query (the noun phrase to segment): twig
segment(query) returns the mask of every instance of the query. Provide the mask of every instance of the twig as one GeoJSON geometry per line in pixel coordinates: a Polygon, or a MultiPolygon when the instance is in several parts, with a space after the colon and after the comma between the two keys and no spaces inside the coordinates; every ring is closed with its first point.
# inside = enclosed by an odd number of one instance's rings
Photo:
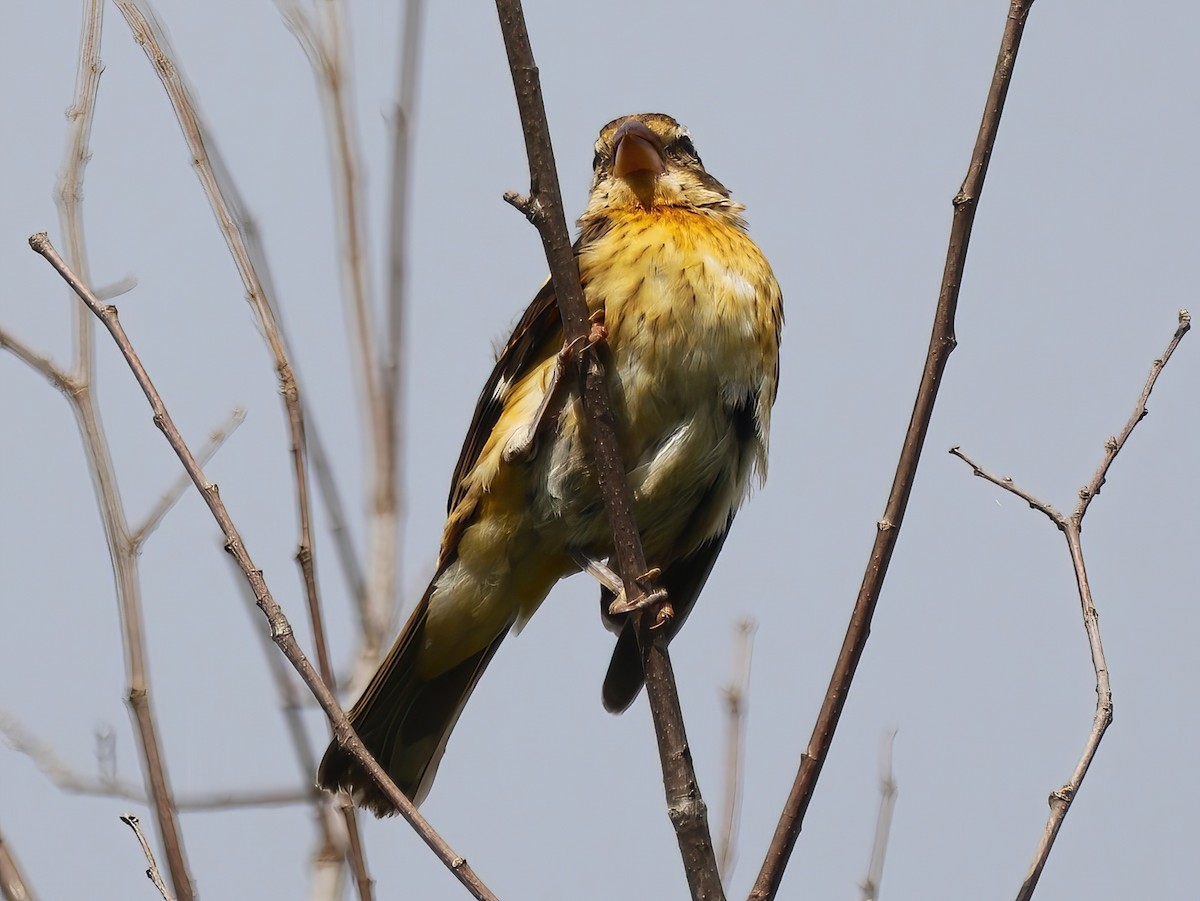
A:
{"type": "Polygon", "coordinates": [[[287,416],[291,445],[300,534],[296,556],[304,580],[318,662],[327,684],[333,684],[319,602],[312,545],[304,425],[299,390],[278,325],[275,311],[255,268],[248,244],[240,227],[243,204],[217,153],[215,141],[201,120],[189,89],[156,17],[147,4],[138,0],[115,0],[136,41],[145,51],[164,87],[191,153],[194,168],[216,217],[273,357],[287,416]]]}
{"type": "Polygon", "coordinates": [[[325,685],[336,692],[335,679],[327,644],[315,570],[305,432],[304,405],[277,316],[255,261],[263,259],[255,234],[248,234],[243,202],[219,154],[215,141],[203,122],[164,33],[148,3],[137,0],[114,0],[137,42],[147,54],[167,94],[187,144],[197,176],[213,210],[272,355],[288,422],[299,533],[295,558],[301,570],[318,667],[325,685]]]}
{"type": "Polygon", "coordinates": [[[396,589],[398,525],[395,454],[385,378],[384,351],[376,340],[379,334],[370,283],[361,156],[352,108],[350,74],[346,64],[350,51],[344,0],[322,0],[311,15],[298,0],[275,0],[279,10],[306,55],[316,78],[330,151],[338,223],[343,296],[351,338],[351,357],[355,363],[369,473],[369,510],[364,623],[365,627],[357,671],[364,681],[375,668],[392,627],[396,589]]]}
{"type": "Polygon", "coordinates": [[[1,831],[0,834],[0,897],[5,901],[35,901],[35,896],[31,889],[1,831]]]}
{"type": "Polygon", "coordinates": [[[131,813],[120,816],[121,821],[130,826],[138,840],[148,864],[146,874],[158,890],[164,901],[173,901],[171,896],[160,874],[151,848],[141,828],[139,818],[131,813]]]}
{"type": "Polygon", "coordinates": [[[724,691],[727,712],[724,808],[722,819],[722,832],[717,844],[717,857],[720,875],[728,884],[735,855],[743,788],[746,703],[749,685],[753,650],[753,639],[756,626],[753,620],[745,619],[737,624],[737,647],[733,679],[724,691]]]}
{"type": "MultiPolygon", "coordinates": [[[[140,547],[180,499],[191,483],[186,474],[180,475],[174,484],[170,486],[139,526],[132,531],[130,539],[135,547],[140,547]]],[[[207,464],[230,436],[237,430],[244,421],[246,413],[243,407],[235,407],[226,421],[213,430],[206,444],[198,454],[198,460],[202,466],[207,464]]]]}
{"type": "Polygon", "coordinates": [[[900,530],[946,363],[955,345],[954,320],[972,227],[998,129],[1022,34],[1033,0],[1011,0],[1000,49],[966,179],[953,199],[954,211],[945,267],[930,342],[910,423],[905,435],[898,465],[842,646],[817,720],[757,879],[749,897],[753,901],[768,901],[775,897],[827,755],[869,633],[871,622],[900,530]]]}
{"type": "Polygon", "coordinates": [[[313,667],[296,641],[290,624],[270,592],[262,573],[255,565],[220,496],[216,485],[208,481],[174,423],[120,322],[115,306],[102,304],[70,269],[54,249],[44,232],[31,237],[30,246],[48,261],[103,323],[128,364],[152,409],[155,423],[178,456],[226,538],[226,548],[237,562],[251,587],[257,604],[267,619],[272,639],[296,669],[333,724],[335,737],[360,763],[418,834],[476,899],[494,901],[495,897],[477,877],[464,859],[454,852],[401,792],[367,750],[354,732],[335,697],[313,667]]]}
{"type": "MultiPolygon", "coordinates": [[[[14,750],[27,756],[56,787],[65,792],[87,796],[115,798],[150,805],[145,789],[135,783],[117,778],[110,768],[102,767],[99,777],[85,776],[62,761],[52,748],[34,735],[7,711],[0,709],[0,732],[14,750]]],[[[173,796],[175,809],[180,812],[204,812],[249,807],[274,807],[301,803],[311,797],[311,792],[296,788],[258,789],[249,791],[227,790],[173,796]]]]}
{"type": "Polygon", "coordinates": [[[861,886],[862,894],[862,901],[876,901],[879,897],[886,852],[897,795],[897,786],[893,770],[893,752],[896,730],[893,729],[883,740],[881,754],[880,804],[867,874],[861,886]]]}
{"type": "MultiPolygon", "coordinates": [[[[382,359],[388,453],[386,464],[390,469],[386,481],[393,491],[392,501],[396,526],[395,546],[400,547],[402,519],[397,493],[404,449],[402,425],[404,421],[403,392],[401,388],[401,358],[404,348],[404,330],[407,290],[406,277],[406,257],[408,244],[409,192],[418,82],[423,17],[425,0],[406,0],[397,71],[397,97],[392,117],[390,182],[387,235],[388,271],[386,298],[386,341],[382,359]]],[[[399,563],[401,558],[397,552],[396,585],[400,584],[399,563]]]]}
{"type": "MultiPolygon", "coordinates": [[[[495,0],[513,80],[529,161],[531,185],[529,198],[505,197],[525,214],[538,231],[544,246],[567,342],[586,336],[589,322],[577,265],[568,233],[539,79],[520,0],[495,0]]],[[[638,615],[636,625],[647,690],[662,767],[668,812],[676,834],[693,899],[724,899],[707,819],[706,808],[695,776],[665,639],[651,628],[653,617],[638,615]]],[[[637,579],[648,570],[632,508],[632,501],[612,417],[603,367],[595,348],[587,348],[581,364],[581,398],[589,423],[584,431],[613,534],[615,555],[629,601],[634,602],[645,593],[637,579]]]]}
{"type": "Polygon", "coordinates": [[[1106,730],[1112,721],[1113,711],[1111,684],[1099,629],[1099,620],[1086,571],[1081,544],[1082,521],[1093,499],[1100,493],[1109,469],[1136,426],[1147,414],[1146,404],[1160,373],[1191,326],[1191,317],[1187,310],[1180,310],[1177,328],[1161,358],[1155,360],[1133,412],[1120,434],[1105,441],[1105,454],[1090,482],[1079,491],[1077,504],[1071,515],[1065,515],[1016,485],[1011,478],[996,476],[983,468],[955,446],[949,452],[971,466],[974,474],[1014,494],[1048,517],[1065,536],[1077,584],[1084,626],[1094,669],[1096,702],[1092,726],[1083,751],[1068,782],[1049,795],[1050,815],[1025,879],[1017,895],[1018,901],[1028,901],[1032,896],[1063,822],[1094,758],[1106,730]]]}
{"type": "MultiPolygon", "coordinates": [[[[183,843],[150,698],[137,557],[93,387],[94,373],[91,318],[76,301],[72,303],[75,321],[74,364],[73,374],[51,379],[66,395],[81,433],[114,574],[122,632],[127,684],[127,700],[134,722],[143,764],[143,770],[174,891],[181,901],[192,901],[193,889],[186,862],[183,843]]],[[[67,115],[71,122],[66,156],[55,194],[70,263],[86,274],[87,264],[83,234],[81,204],[84,169],[90,156],[89,139],[103,66],[98,56],[103,24],[103,4],[98,0],[87,0],[81,34],[75,96],[67,115]]]]}

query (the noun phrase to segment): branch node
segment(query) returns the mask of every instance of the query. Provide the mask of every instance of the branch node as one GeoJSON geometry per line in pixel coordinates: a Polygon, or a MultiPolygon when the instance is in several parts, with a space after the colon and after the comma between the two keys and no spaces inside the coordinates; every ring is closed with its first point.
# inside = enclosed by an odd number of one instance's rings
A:
{"type": "Polygon", "coordinates": [[[523,195],[518,192],[510,190],[504,192],[503,199],[526,217],[528,221],[536,226],[544,219],[544,210],[539,200],[534,197],[523,195]]]}

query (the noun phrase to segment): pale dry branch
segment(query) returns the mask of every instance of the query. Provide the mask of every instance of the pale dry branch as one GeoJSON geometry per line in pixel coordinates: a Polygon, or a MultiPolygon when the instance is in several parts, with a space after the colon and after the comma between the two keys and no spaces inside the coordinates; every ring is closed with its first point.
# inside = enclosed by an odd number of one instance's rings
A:
{"type": "MultiPolygon", "coordinates": [[[[135,547],[140,547],[158,526],[190,486],[190,481],[185,472],[167,489],[139,526],[132,531],[131,540],[135,547]]],[[[202,466],[207,464],[230,436],[237,430],[244,421],[246,413],[243,407],[235,407],[228,418],[211,432],[206,443],[199,453],[197,458],[202,466]]]]}
{"type": "Polygon", "coordinates": [[[1082,618],[1094,670],[1096,701],[1092,725],[1083,750],[1068,781],[1049,795],[1050,814],[1027,874],[1017,894],[1018,901],[1028,901],[1033,895],[1063,822],[1084,779],[1113,716],[1112,688],[1099,628],[1099,620],[1086,570],[1081,544],[1082,521],[1094,497],[1099,494],[1110,468],[1137,425],[1147,414],[1146,405],[1158,377],[1191,326],[1191,317],[1187,310],[1179,310],[1177,327],[1162,356],[1155,360],[1133,412],[1119,435],[1106,440],[1104,457],[1089,483],[1079,491],[1077,504],[1070,515],[1064,515],[1015,484],[1011,478],[994,475],[975,462],[957,447],[950,448],[950,453],[967,463],[975,475],[1017,496],[1048,517],[1065,536],[1076,581],[1081,607],[1082,618]]]}
{"type": "Polygon", "coordinates": [[[726,747],[724,808],[721,820],[722,828],[716,851],[721,878],[728,884],[735,858],[744,779],[744,755],[746,724],[746,709],[753,652],[753,638],[757,627],[753,620],[745,619],[738,623],[736,629],[736,648],[733,678],[724,691],[726,706],[726,747]]]}
{"type": "Polygon", "coordinates": [[[946,364],[956,344],[954,322],[972,228],[998,130],[1021,39],[1033,0],[1011,0],[999,52],[967,174],[953,201],[953,219],[931,337],[912,414],[882,518],[877,523],[876,535],[842,646],[818,717],[758,876],[749,897],[753,901],[768,901],[775,898],[825,761],[869,634],[871,622],[899,535],[946,364]]]}
{"type": "Polygon", "coordinates": [[[5,901],[35,901],[35,896],[2,832],[0,832],[0,897],[5,901]]]}
{"type": "Polygon", "coordinates": [[[323,681],[334,692],[336,684],[328,649],[315,572],[304,413],[304,405],[265,276],[260,274],[258,263],[264,259],[255,231],[251,232],[242,199],[218,151],[215,140],[203,120],[163,30],[149,4],[140,0],[114,0],[126,21],[136,42],[143,48],[165,90],[190,153],[195,170],[238,271],[272,357],[287,418],[299,534],[295,558],[301,570],[317,662],[323,681]]]}
{"type": "Polygon", "coordinates": [[[358,689],[374,670],[394,624],[399,534],[393,414],[388,405],[394,399],[385,384],[387,349],[378,342],[379,331],[369,272],[364,186],[358,133],[353,112],[351,74],[346,62],[352,57],[344,0],[321,0],[308,9],[298,0],[276,0],[276,4],[305,54],[315,75],[328,141],[339,236],[343,299],[351,341],[350,354],[356,373],[368,471],[368,523],[365,607],[359,614],[364,627],[353,687],[358,689]]]}
{"type": "Polygon", "coordinates": [[[174,901],[163,880],[157,866],[153,852],[142,830],[137,816],[130,813],[119,816],[121,821],[127,824],[133,831],[141,847],[148,866],[146,874],[159,892],[164,901],[174,901]]]}
{"type": "MultiPolygon", "coordinates": [[[[74,299],[71,304],[75,319],[74,372],[51,374],[51,381],[68,399],[83,441],[114,576],[122,634],[127,683],[126,699],[133,719],[155,822],[161,839],[175,893],[181,901],[191,901],[193,893],[180,830],[150,697],[137,557],[93,386],[94,372],[91,316],[74,299]]],[[[81,207],[85,165],[90,157],[89,140],[103,66],[98,56],[103,24],[103,4],[97,0],[86,1],[80,41],[75,94],[67,113],[70,123],[66,155],[55,192],[60,222],[65,236],[68,258],[82,273],[87,271],[81,207]]]]}
{"type": "Polygon", "coordinates": [[[404,818],[462,884],[480,901],[494,901],[495,897],[474,873],[465,860],[452,850],[398,788],[358,738],[335,697],[297,643],[291,626],[269,589],[261,570],[257,568],[222,500],[216,485],[207,480],[194,455],[182,437],[121,324],[115,306],[101,303],[68,267],[43,232],[30,237],[30,246],[51,264],[107,329],[132,372],[153,411],[155,423],[179,458],[226,538],[226,549],[235,559],[252,589],[257,605],[266,617],[272,639],[292,664],[332,722],[335,739],[354,756],[404,818]]]}
{"type": "Polygon", "coordinates": [[[881,746],[880,775],[880,804],[867,873],[861,885],[862,901],[878,901],[882,879],[886,852],[898,791],[893,768],[893,758],[894,742],[897,733],[894,729],[885,736],[881,746]]]}
{"type": "MultiPolygon", "coordinates": [[[[583,339],[590,331],[590,321],[566,223],[540,83],[520,0],[495,0],[512,76],[529,163],[531,189],[529,198],[516,204],[536,228],[543,243],[567,343],[583,339]]],[[[633,613],[662,770],[668,814],[675,830],[691,895],[697,901],[723,901],[724,896],[707,818],[707,810],[695,775],[665,637],[653,628],[654,617],[633,613]]],[[[580,396],[589,426],[583,430],[613,535],[614,553],[629,603],[635,604],[650,590],[639,578],[648,571],[632,506],[632,498],[613,421],[603,365],[594,346],[587,346],[579,366],[580,396]]]]}
{"type": "MultiPolygon", "coordinates": [[[[12,749],[28,757],[45,777],[61,791],[72,794],[125,800],[149,806],[151,802],[142,786],[117,776],[105,736],[98,736],[101,751],[98,762],[99,773],[95,776],[88,776],[71,767],[45,742],[36,736],[8,711],[0,709],[0,732],[12,749]]],[[[302,803],[311,798],[311,791],[296,787],[282,787],[273,789],[256,788],[251,790],[228,789],[174,795],[175,809],[180,812],[208,812],[250,807],[279,807],[302,803]]]]}

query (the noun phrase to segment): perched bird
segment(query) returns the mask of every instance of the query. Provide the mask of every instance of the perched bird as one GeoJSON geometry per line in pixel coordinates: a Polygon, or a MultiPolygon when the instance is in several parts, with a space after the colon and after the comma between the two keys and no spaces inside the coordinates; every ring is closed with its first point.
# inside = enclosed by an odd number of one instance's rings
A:
{"type": "MultiPolygon", "coordinates": [[[[687,130],[663,113],[619,117],[602,128],[596,144],[590,195],[575,248],[585,300],[604,337],[608,386],[646,559],[656,568],[676,614],[662,626],[669,639],[681,626],[706,580],[754,474],[764,479],[771,408],[776,395],[782,310],[780,288],[761,250],[748,238],[742,208],[703,166],[687,130]]],[[[409,799],[419,804],[427,794],[451,732],[473,689],[507,634],[532,616],[557,581],[584,568],[596,572],[612,551],[611,535],[581,429],[587,428],[575,386],[563,378],[564,333],[553,290],[547,282],[520,319],[479,398],[454,474],[435,576],[390,651],[349,715],[356,732],[409,799]]],[[[608,612],[614,592],[602,588],[602,611],[620,633],[602,692],[606,708],[616,713],[631,705],[644,683],[632,622],[608,612]]],[[[332,743],[321,762],[317,781],[328,790],[344,789],[379,816],[397,812],[348,752],[332,743]]]]}

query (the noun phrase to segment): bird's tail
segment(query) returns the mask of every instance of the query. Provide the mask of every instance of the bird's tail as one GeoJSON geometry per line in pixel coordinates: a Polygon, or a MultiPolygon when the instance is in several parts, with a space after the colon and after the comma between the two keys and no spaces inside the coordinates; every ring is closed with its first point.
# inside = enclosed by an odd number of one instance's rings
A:
{"type": "MultiPolygon", "coordinates": [[[[416,667],[427,619],[431,585],[361,697],[350,711],[349,720],[362,741],[401,790],[415,804],[420,804],[430,789],[450,734],[482,673],[509,631],[506,627],[489,645],[446,671],[428,678],[418,675],[416,667]]],[[[335,741],[328,748],[318,769],[318,784],[327,791],[348,790],[358,805],[367,808],[380,817],[398,812],[358,762],[335,741]]]]}

